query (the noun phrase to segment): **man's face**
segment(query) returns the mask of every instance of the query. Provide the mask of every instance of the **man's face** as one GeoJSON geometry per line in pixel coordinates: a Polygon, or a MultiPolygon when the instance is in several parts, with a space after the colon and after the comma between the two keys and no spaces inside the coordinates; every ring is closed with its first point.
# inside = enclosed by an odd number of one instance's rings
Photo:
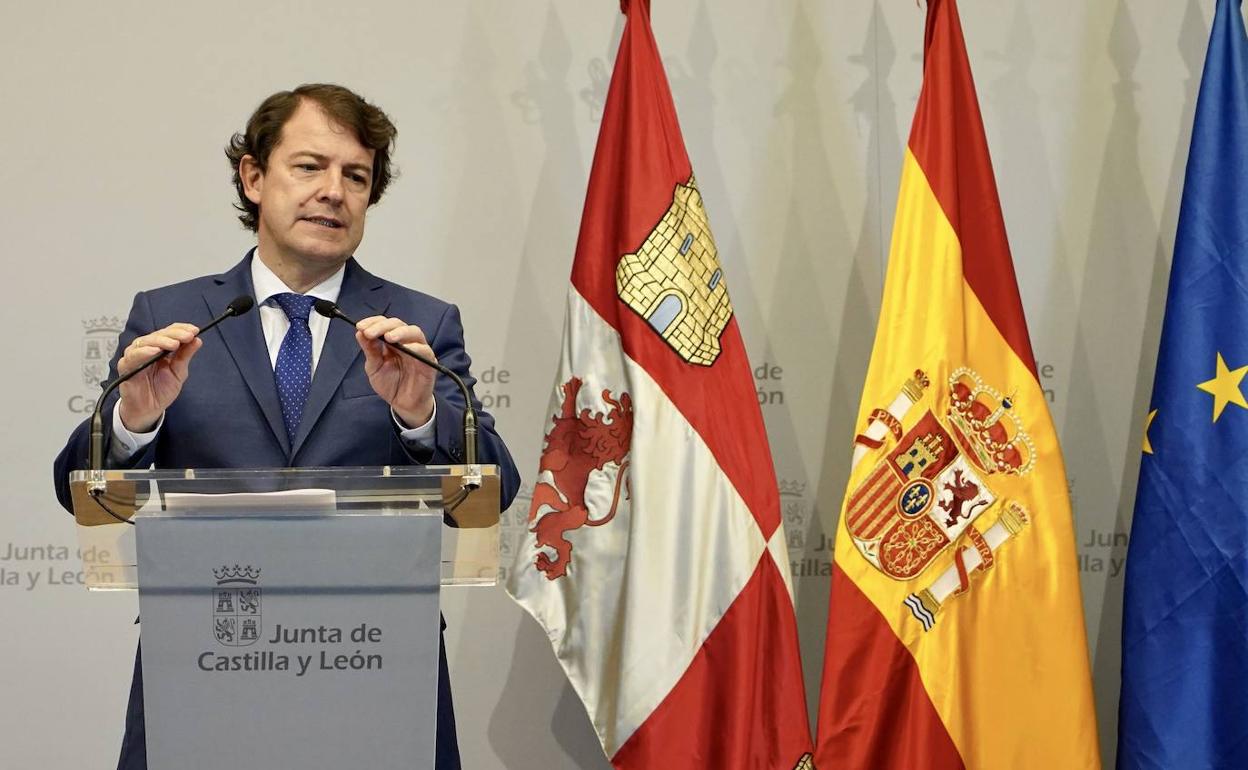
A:
{"type": "Polygon", "coordinates": [[[331,272],[348,259],[362,240],[370,192],[375,151],[362,146],[352,131],[331,120],[317,103],[304,100],[282,128],[280,139],[270,155],[266,169],[262,170],[251,156],[246,156],[240,170],[248,198],[259,206],[259,250],[266,263],[285,265],[309,273],[331,272]]]}

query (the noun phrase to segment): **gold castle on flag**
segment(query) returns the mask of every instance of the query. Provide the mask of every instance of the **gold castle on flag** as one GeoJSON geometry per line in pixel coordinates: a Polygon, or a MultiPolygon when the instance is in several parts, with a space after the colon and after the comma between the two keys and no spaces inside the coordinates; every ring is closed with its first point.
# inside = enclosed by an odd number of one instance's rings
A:
{"type": "Polygon", "coordinates": [[[676,184],[671,206],[637,251],[621,258],[615,271],[618,296],[635,311],[688,363],[711,366],[721,353],[720,337],[732,315],[732,308],[717,256],[717,251],[695,179],[691,175],[688,184],[676,184]]]}

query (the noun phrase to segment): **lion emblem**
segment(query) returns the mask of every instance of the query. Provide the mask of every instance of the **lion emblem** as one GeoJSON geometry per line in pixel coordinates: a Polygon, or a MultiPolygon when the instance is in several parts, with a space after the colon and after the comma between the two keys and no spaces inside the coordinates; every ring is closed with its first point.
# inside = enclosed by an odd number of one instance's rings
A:
{"type": "Polygon", "coordinates": [[[577,412],[576,398],[584,382],[573,376],[561,387],[562,403],[560,412],[553,417],[553,427],[545,437],[538,473],[549,470],[551,481],[540,481],[535,489],[529,513],[530,531],[536,534],[535,549],[552,548],[556,554],[553,559],[546,550],[538,554],[534,565],[551,581],[566,575],[571,562],[572,544],[565,538],[566,532],[585,526],[595,527],[605,525],[615,517],[622,492],[628,500],[628,490],[625,484],[633,423],[631,396],[626,391],[614,398],[609,390],[603,389],[602,398],[611,407],[607,414],[583,409],[577,412]],[[592,471],[602,471],[610,464],[616,465],[614,492],[610,510],[600,518],[592,519],[585,501],[585,493],[592,471]],[[539,517],[542,507],[551,509],[539,517]]]}

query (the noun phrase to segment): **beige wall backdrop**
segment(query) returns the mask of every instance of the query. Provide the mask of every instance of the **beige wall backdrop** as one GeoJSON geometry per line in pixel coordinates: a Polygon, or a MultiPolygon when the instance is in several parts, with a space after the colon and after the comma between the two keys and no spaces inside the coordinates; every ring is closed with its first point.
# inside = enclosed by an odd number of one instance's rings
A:
{"type": "MultiPolygon", "coordinates": [[[[7,2],[0,30],[0,218],[6,279],[0,357],[6,364],[0,446],[0,600],[4,621],[0,662],[0,767],[109,767],[117,752],[136,636],[134,595],[90,595],[75,583],[74,530],[51,493],[50,462],[98,389],[83,372],[84,345],[123,318],[134,291],[226,268],[251,244],[233,217],[224,143],[265,94],[311,80],[347,83],[387,109],[399,127],[399,182],[373,212],[359,258],[373,271],[460,304],[480,389],[531,484],[557,355],[566,285],[593,146],[622,22],[616,0],[524,0],[160,3],[141,0],[49,3],[7,2]]],[[[840,507],[857,402],[878,311],[901,159],[920,82],[923,9],[912,0],[653,0],[653,21],[753,365],[783,492],[811,703],[817,696],[828,586],[826,542],[840,507]]],[[[1070,471],[1080,553],[1081,571],[1105,757],[1112,757],[1118,685],[1122,568],[1191,122],[1213,0],[962,0],[962,15],[1032,335],[1070,471]]],[[[447,631],[464,763],[471,768],[606,768],[589,725],[540,632],[498,588],[446,593],[447,631]]],[[[524,496],[505,517],[504,551],[521,524],[524,496]]]]}

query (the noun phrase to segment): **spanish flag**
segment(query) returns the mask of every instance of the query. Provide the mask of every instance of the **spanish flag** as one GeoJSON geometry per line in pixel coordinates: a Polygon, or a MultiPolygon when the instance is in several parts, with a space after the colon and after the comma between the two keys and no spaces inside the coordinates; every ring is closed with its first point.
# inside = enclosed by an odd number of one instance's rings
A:
{"type": "Polygon", "coordinates": [[[1066,473],[1034,362],[955,0],[928,0],[924,78],[903,166],[881,315],[861,403],[852,470],[837,529],[816,752],[818,767],[876,768],[1098,768],[1097,735],[1066,473]]]}

